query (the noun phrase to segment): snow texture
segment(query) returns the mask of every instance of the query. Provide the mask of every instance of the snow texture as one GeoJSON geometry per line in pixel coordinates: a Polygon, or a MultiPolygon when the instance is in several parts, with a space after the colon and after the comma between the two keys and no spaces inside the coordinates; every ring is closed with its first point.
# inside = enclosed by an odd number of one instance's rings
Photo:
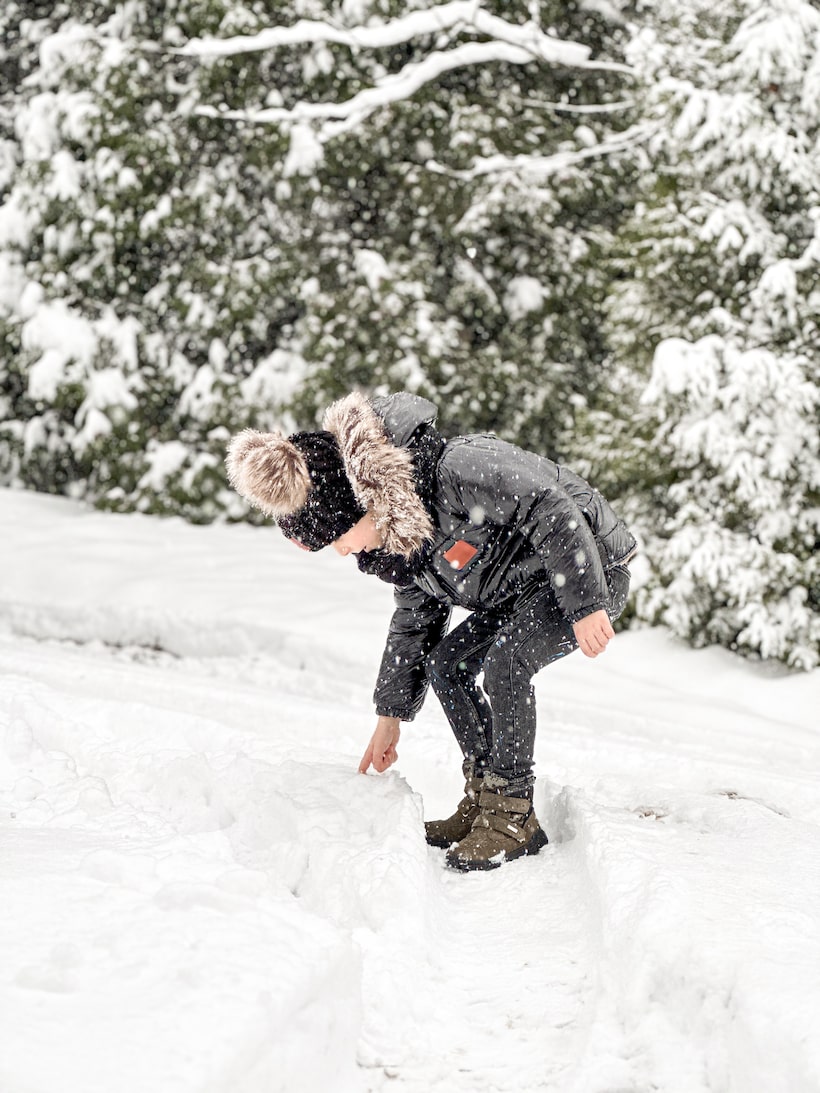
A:
{"type": "Polygon", "coordinates": [[[0,878],[0,1000],[4,1037],[0,1075],[3,1093],[156,1093],[473,1092],[639,1093],[815,1093],[820,1085],[820,863],[817,856],[820,674],[776,675],[716,649],[692,652],[656,630],[620,635],[597,662],[573,655],[536,679],[540,718],[536,807],[552,841],[541,855],[483,875],[451,875],[423,840],[422,819],[450,808],[461,792],[458,754],[434,700],[402,734],[399,765],[386,775],[362,777],[355,769],[372,728],[370,693],[390,609],[390,591],[330,552],[307,556],[268,528],[187,525],[179,521],[95,513],[75,502],[7,490],[0,492],[0,878]]]}

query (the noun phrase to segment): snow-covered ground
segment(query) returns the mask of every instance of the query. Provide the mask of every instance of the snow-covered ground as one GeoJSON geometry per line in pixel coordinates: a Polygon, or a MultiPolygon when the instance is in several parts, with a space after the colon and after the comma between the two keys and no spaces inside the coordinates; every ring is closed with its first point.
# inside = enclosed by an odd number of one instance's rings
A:
{"type": "Polygon", "coordinates": [[[67,500],[0,490],[0,1090],[4,1093],[361,1093],[394,1089],[400,1093],[701,1093],[818,1093],[820,1083],[820,675],[785,676],[714,650],[691,652],[656,630],[620,635],[601,659],[569,658],[540,674],[537,809],[552,842],[541,855],[486,874],[452,875],[422,837],[422,817],[448,811],[461,794],[459,756],[435,699],[403,733],[398,766],[384,776],[360,776],[355,768],[374,725],[370,697],[390,608],[390,590],[329,551],[314,557],[292,548],[274,531],[98,514],[67,500]]]}

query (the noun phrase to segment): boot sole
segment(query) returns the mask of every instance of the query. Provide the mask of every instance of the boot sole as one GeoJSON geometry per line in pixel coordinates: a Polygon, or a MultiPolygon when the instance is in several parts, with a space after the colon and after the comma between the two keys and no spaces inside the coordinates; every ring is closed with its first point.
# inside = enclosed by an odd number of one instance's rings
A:
{"type": "Polygon", "coordinates": [[[505,863],[522,857],[536,854],[548,844],[548,838],[545,832],[540,828],[534,834],[527,844],[500,857],[489,859],[461,859],[456,856],[446,858],[446,863],[448,867],[460,872],[477,871],[486,871],[498,868],[505,863]]]}

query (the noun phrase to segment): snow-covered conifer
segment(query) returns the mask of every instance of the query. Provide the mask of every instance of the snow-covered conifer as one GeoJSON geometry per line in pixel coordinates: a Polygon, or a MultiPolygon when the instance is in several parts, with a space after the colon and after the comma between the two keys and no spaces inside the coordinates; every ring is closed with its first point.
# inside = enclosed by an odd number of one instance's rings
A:
{"type": "Polygon", "coordinates": [[[724,5],[655,1],[642,7],[650,16],[627,51],[647,88],[646,110],[663,122],[651,143],[635,212],[620,237],[620,276],[609,298],[609,341],[621,366],[628,360],[650,380],[619,444],[627,475],[641,469],[632,500],[643,498],[646,546],[654,571],[639,600],[639,612],[700,644],[712,641],[805,668],[817,664],[820,639],[817,558],[820,476],[817,423],[820,221],[820,10],[804,0],[736,0],[724,5]]]}

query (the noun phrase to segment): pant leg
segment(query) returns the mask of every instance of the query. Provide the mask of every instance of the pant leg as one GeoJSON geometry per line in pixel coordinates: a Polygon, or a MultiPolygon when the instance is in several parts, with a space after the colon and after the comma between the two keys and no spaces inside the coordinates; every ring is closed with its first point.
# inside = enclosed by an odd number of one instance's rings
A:
{"type": "Polygon", "coordinates": [[[487,613],[477,613],[472,615],[450,633],[436,646],[427,659],[426,668],[429,681],[439,700],[465,758],[475,763],[477,771],[481,772],[489,765],[493,731],[493,715],[485,695],[476,681],[481,672],[487,650],[496,638],[503,621],[500,616],[487,613]]]}
{"type": "Polygon", "coordinates": [[[508,791],[512,796],[529,790],[534,783],[533,760],[536,725],[536,708],[532,677],[542,668],[578,648],[572,628],[559,606],[550,587],[546,586],[510,617],[487,652],[484,664],[484,685],[493,713],[491,771],[508,781],[508,791]]]}
{"type": "MultiPolygon", "coordinates": [[[[477,770],[491,770],[507,780],[511,792],[528,790],[534,782],[533,757],[536,723],[535,697],[531,681],[537,671],[578,648],[571,625],[564,616],[550,586],[544,584],[527,597],[510,613],[475,613],[443,639],[427,658],[427,673],[465,758],[476,762],[477,770]],[[483,691],[475,682],[483,669],[483,691]]],[[[609,617],[616,619],[626,603],[629,586],[629,570],[622,566],[607,572],[610,596],[609,617]]]]}
{"type": "MultiPolygon", "coordinates": [[[[484,686],[493,714],[491,770],[507,780],[512,794],[525,791],[534,784],[533,757],[536,726],[536,708],[532,677],[542,668],[574,651],[577,646],[572,626],[563,614],[550,586],[543,586],[513,613],[487,651],[484,664],[484,686]]],[[[624,565],[606,572],[610,602],[608,610],[612,620],[622,613],[628,596],[630,573],[624,565]]]]}

